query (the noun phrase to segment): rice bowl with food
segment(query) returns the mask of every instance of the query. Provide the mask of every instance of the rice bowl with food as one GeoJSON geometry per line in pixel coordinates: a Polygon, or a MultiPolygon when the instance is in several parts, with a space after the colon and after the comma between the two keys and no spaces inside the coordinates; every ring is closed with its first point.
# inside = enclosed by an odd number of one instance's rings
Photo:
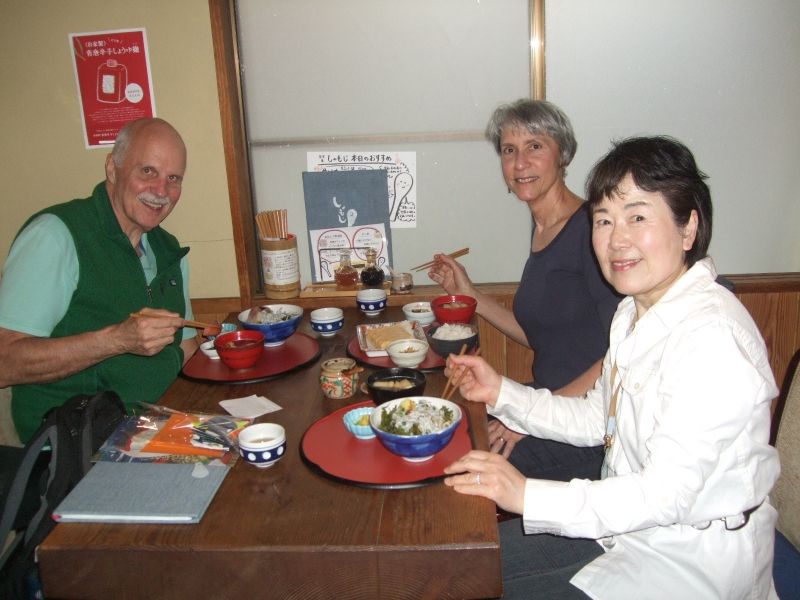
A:
{"type": "Polygon", "coordinates": [[[431,337],[435,339],[448,340],[459,340],[468,338],[474,335],[473,329],[467,325],[445,323],[438,327],[431,337]]]}
{"type": "Polygon", "coordinates": [[[411,462],[421,462],[429,459],[449,443],[462,417],[461,409],[455,403],[439,398],[419,396],[392,400],[375,409],[371,415],[370,424],[381,442],[389,451],[411,462]]]}

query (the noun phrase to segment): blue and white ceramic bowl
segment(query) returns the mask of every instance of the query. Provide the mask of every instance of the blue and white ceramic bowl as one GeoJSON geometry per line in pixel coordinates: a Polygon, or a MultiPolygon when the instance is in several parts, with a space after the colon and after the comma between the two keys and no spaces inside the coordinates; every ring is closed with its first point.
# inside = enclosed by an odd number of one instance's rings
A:
{"type": "Polygon", "coordinates": [[[356,296],[356,302],[359,309],[368,316],[376,316],[387,307],[387,294],[383,289],[375,288],[368,288],[359,291],[356,296]]]}
{"type": "MultiPolygon", "coordinates": [[[[272,304],[255,307],[241,312],[238,316],[239,321],[244,329],[257,330],[264,334],[266,347],[280,346],[292,335],[297,331],[303,316],[303,307],[289,304],[272,304]],[[270,312],[281,315],[289,315],[289,318],[271,323],[253,322],[253,311],[264,313],[270,312]]],[[[263,314],[263,318],[269,317],[263,314]]]]}
{"type": "Polygon", "coordinates": [[[323,336],[328,337],[335,335],[337,331],[341,330],[344,322],[342,308],[327,307],[314,310],[310,314],[310,322],[313,330],[323,336]]]}
{"type": "Polygon", "coordinates": [[[361,407],[350,410],[343,415],[343,421],[346,428],[349,431],[358,439],[371,439],[375,438],[375,434],[368,420],[374,409],[373,407],[361,407]],[[365,415],[367,418],[367,424],[365,425],[358,423],[365,415]]]}
{"type": "Polygon", "coordinates": [[[284,428],[280,425],[272,423],[260,423],[246,427],[239,433],[238,440],[239,453],[245,461],[259,468],[269,468],[282,458],[286,450],[286,440],[284,428]]]}
{"type": "Polygon", "coordinates": [[[439,398],[423,396],[414,396],[392,400],[381,405],[375,409],[371,416],[370,423],[377,436],[378,440],[391,452],[410,462],[421,462],[430,459],[450,442],[463,416],[460,407],[455,403],[439,398]],[[438,408],[445,407],[453,412],[453,419],[449,426],[439,431],[429,434],[404,436],[390,433],[383,431],[380,427],[383,412],[392,410],[402,403],[410,401],[421,401],[425,401],[438,408]]]}

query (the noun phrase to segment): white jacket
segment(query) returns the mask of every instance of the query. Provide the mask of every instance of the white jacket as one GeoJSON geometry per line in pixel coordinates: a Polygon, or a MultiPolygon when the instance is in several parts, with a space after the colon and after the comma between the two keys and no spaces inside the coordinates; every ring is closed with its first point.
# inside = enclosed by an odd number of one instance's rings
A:
{"type": "Polygon", "coordinates": [[[516,430],[580,446],[602,444],[610,401],[612,364],[616,363],[621,384],[615,439],[608,455],[609,477],[599,481],[574,480],[568,483],[528,479],[526,484],[523,520],[526,533],[548,532],[566,536],[598,539],[607,551],[580,571],[571,582],[592,597],[618,600],[628,598],[776,598],[771,571],[776,512],[766,498],[779,474],[778,452],[769,445],[770,403],[777,393],[763,340],[749,314],[732,293],[715,283],[716,272],[710,258],[694,264],[638,322],[632,298],[623,299],[611,324],[610,345],[599,381],[585,398],[560,397],[504,380],[497,405],[489,411],[516,430]],[[726,528],[740,523],[742,512],[759,505],[745,526],[735,531],[726,528]]]}

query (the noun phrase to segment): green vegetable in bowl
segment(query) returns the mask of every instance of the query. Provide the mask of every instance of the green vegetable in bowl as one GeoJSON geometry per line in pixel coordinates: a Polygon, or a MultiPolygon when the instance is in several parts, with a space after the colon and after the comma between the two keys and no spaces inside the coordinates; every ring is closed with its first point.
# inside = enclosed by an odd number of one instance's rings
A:
{"type": "Polygon", "coordinates": [[[436,433],[445,429],[454,422],[454,414],[452,410],[444,406],[438,407],[424,400],[415,400],[407,398],[390,408],[383,408],[381,414],[380,429],[388,433],[405,436],[412,436],[436,433]]]}

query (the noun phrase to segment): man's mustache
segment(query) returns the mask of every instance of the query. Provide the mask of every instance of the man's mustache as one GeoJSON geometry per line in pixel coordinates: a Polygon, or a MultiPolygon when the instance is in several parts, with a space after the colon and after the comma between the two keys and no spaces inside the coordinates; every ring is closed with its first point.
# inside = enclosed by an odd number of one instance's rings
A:
{"type": "Polygon", "coordinates": [[[165,196],[159,196],[155,194],[148,192],[142,192],[136,197],[141,201],[146,202],[150,204],[156,204],[164,206],[169,203],[169,198],[165,196]]]}

